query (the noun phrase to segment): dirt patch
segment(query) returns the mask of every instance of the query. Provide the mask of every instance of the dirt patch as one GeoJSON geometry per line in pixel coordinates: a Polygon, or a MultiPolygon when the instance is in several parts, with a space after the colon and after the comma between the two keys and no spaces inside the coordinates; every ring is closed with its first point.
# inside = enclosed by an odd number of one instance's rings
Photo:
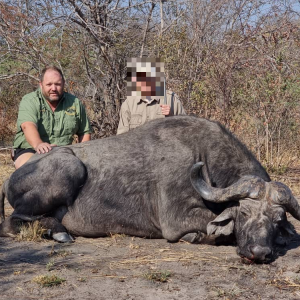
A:
{"type": "MultiPolygon", "coordinates": [[[[193,299],[274,299],[278,300],[295,299],[300,299],[300,237],[296,236],[288,247],[278,248],[278,258],[269,264],[249,265],[243,264],[237,254],[234,246],[223,246],[193,245],[183,242],[169,244],[166,240],[144,239],[119,235],[115,235],[111,237],[95,239],[77,238],[74,244],[60,244],[52,241],[34,242],[19,242],[10,238],[0,238],[0,276],[1,288],[0,299],[60,299],[64,300],[75,299],[113,299],[140,300],[193,299]]],[[[297,174],[285,175],[296,185],[297,174]]],[[[299,233],[300,231],[300,222],[290,218],[299,233]]],[[[6,211],[9,215],[12,211],[6,202],[6,211]]],[[[14,169],[10,164],[9,169],[8,173],[14,169]]],[[[3,181],[5,176],[1,174],[0,181],[3,181]]]]}
{"type": "Polygon", "coordinates": [[[244,265],[235,252],[235,246],[223,246],[193,245],[182,242],[171,244],[164,240],[153,240],[120,236],[107,237],[109,238],[93,239],[77,238],[74,244],[60,244],[50,241],[38,243],[28,242],[17,242],[9,238],[0,238],[0,261],[1,299],[127,299],[161,299],[272,299],[300,299],[300,264],[299,260],[300,252],[300,239],[296,238],[287,248],[282,248],[278,259],[270,264],[254,265],[244,265]],[[42,276],[46,278],[60,278],[62,282],[55,283],[51,286],[44,286],[36,280],[42,276]]]}

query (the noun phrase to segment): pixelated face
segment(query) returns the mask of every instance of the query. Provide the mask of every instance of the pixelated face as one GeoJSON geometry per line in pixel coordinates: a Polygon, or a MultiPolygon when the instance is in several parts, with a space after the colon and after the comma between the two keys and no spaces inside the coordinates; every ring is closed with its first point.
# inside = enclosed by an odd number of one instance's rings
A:
{"type": "Polygon", "coordinates": [[[127,62],[127,97],[134,97],[139,96],[142,98],[147,98],[152,96],[163,97],[164,95],[164,63],[158,58],[130,58],[127,62]]]}

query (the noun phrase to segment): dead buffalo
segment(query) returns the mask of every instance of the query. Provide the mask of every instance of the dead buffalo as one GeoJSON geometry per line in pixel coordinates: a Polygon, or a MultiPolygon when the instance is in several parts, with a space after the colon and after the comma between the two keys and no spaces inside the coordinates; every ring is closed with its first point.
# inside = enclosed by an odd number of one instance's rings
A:
{"type": "Polygon", "coordinates": [[[121,233],[135,236],[153,238],[164,238],[171,242],[175,242],[182,238],[199,243],[205,235],[235,236],[238,254],[246,260],[264,262],[271,258],[275,243],[286,244],[295,232],[291,224],[287,221],[286,212],[291,213],[295,219],[300,219],[300,212],[298,203],[287,186],[281,183],[271,181],[269,175],[249,150],[233,135],[219,123],[189,116],[179,116],[153,121],[125,134],[66,147],[56,148],[47,154],[34,156],[29,162],[13,173],[3,190],[14,210],[13,214],[0,225],[0,236],[9,236],[16,233],[15,221],[40,219],[43,225],[51,231],[54,239],[64,242],[70,241],[71,237],[67,232],[75,236],[96,237],[106,236],[112,233],[121,233]]]}

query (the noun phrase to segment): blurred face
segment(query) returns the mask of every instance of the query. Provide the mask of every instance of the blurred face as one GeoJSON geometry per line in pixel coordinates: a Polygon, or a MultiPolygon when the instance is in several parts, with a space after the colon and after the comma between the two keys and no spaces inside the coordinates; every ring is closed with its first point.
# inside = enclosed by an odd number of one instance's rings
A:
{"type": "Polygon", "coordinates": [[[60,74],[57,71],[53,70],[47,70],[45,74],[42,82],[40,82],[40,87],[43,95],[47,101],[52,102],[59,101],[62,96],[64,92],[64,81],[60,74]]]}
{"type": "Polygon", "coordinates": [[[127,97],[141,97],[141,99],[148,99],[156,96],[160,98],[164,96],[165,86],[164,66],[164,62],[160,58],[146,57],[140,58],[127,58],[127,97]]]}
{"type": "Polygon", "coordinates": [[[147,77],[146,78],[146,73],[137,73],[138,76],[136,77],[132,77],[132,82],[136,82],[136,89],[137,91],[141,91],[141,95],[144,96],[150,96],[155,95],[156,87],[155,82],[155,78],[147,77]]]}

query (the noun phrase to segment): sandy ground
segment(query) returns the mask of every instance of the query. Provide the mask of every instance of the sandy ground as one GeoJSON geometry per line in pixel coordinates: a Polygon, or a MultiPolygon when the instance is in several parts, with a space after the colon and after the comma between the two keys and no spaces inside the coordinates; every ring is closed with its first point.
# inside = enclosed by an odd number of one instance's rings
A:
{"type": "MultiPolygon", "coordinates": [[[[300,236],[296,236],[289,246],[277,249],[278,257],[272,262],[268,264],[249,265],[243,264],[237,254],[234,246],[222,246],[194,245],[182,242],[172,244],[164,240],[146,239],[117,235],[111,237],[95,239],[77,238],[74,244],[61,244],[48,240],[40,242],[19,242],[10,238],[0,238],[0,299],[40,299],[55,299],[59,300],[84,299],[164,300],[171,299],[272,299],[280,300],[295,299],[300,299],[300,236]],[[55,279],[62,283],[48,287],[40,285],[42,276],[55,279]]],[[[300,222],[290,218],[296,229],[300,234],[300,222]]],[[[6,202],[6,210],[7,214],[11,213],[10,206],[6,202]]],[[[0,180],[5,176],[0,171],[0,180]]]]}
{"type": "Polygon", "coordinates": [[[37,243],[31,242],[17,242],[9,238],[0,238],[0,274],[1,292],[0,299],[97,299],[109,299],[140,300],[193,299],[300,299],[300,238],[296,237],[288,247],[279,249],[279,257],[273,262],[269,264],[251,265],[244,265],[236,254],[234,246],[223,246],[193,245],[182,242],[171,244],[164,240],[152,240],[121,236],[116,236],[98,239],[77,238],[74,244],[60,244],[50,241],[37,243]],[[50,287],[44,287],[34,281],[41,276],[53,276],[65,280],[61,284],[50,287]]]}

